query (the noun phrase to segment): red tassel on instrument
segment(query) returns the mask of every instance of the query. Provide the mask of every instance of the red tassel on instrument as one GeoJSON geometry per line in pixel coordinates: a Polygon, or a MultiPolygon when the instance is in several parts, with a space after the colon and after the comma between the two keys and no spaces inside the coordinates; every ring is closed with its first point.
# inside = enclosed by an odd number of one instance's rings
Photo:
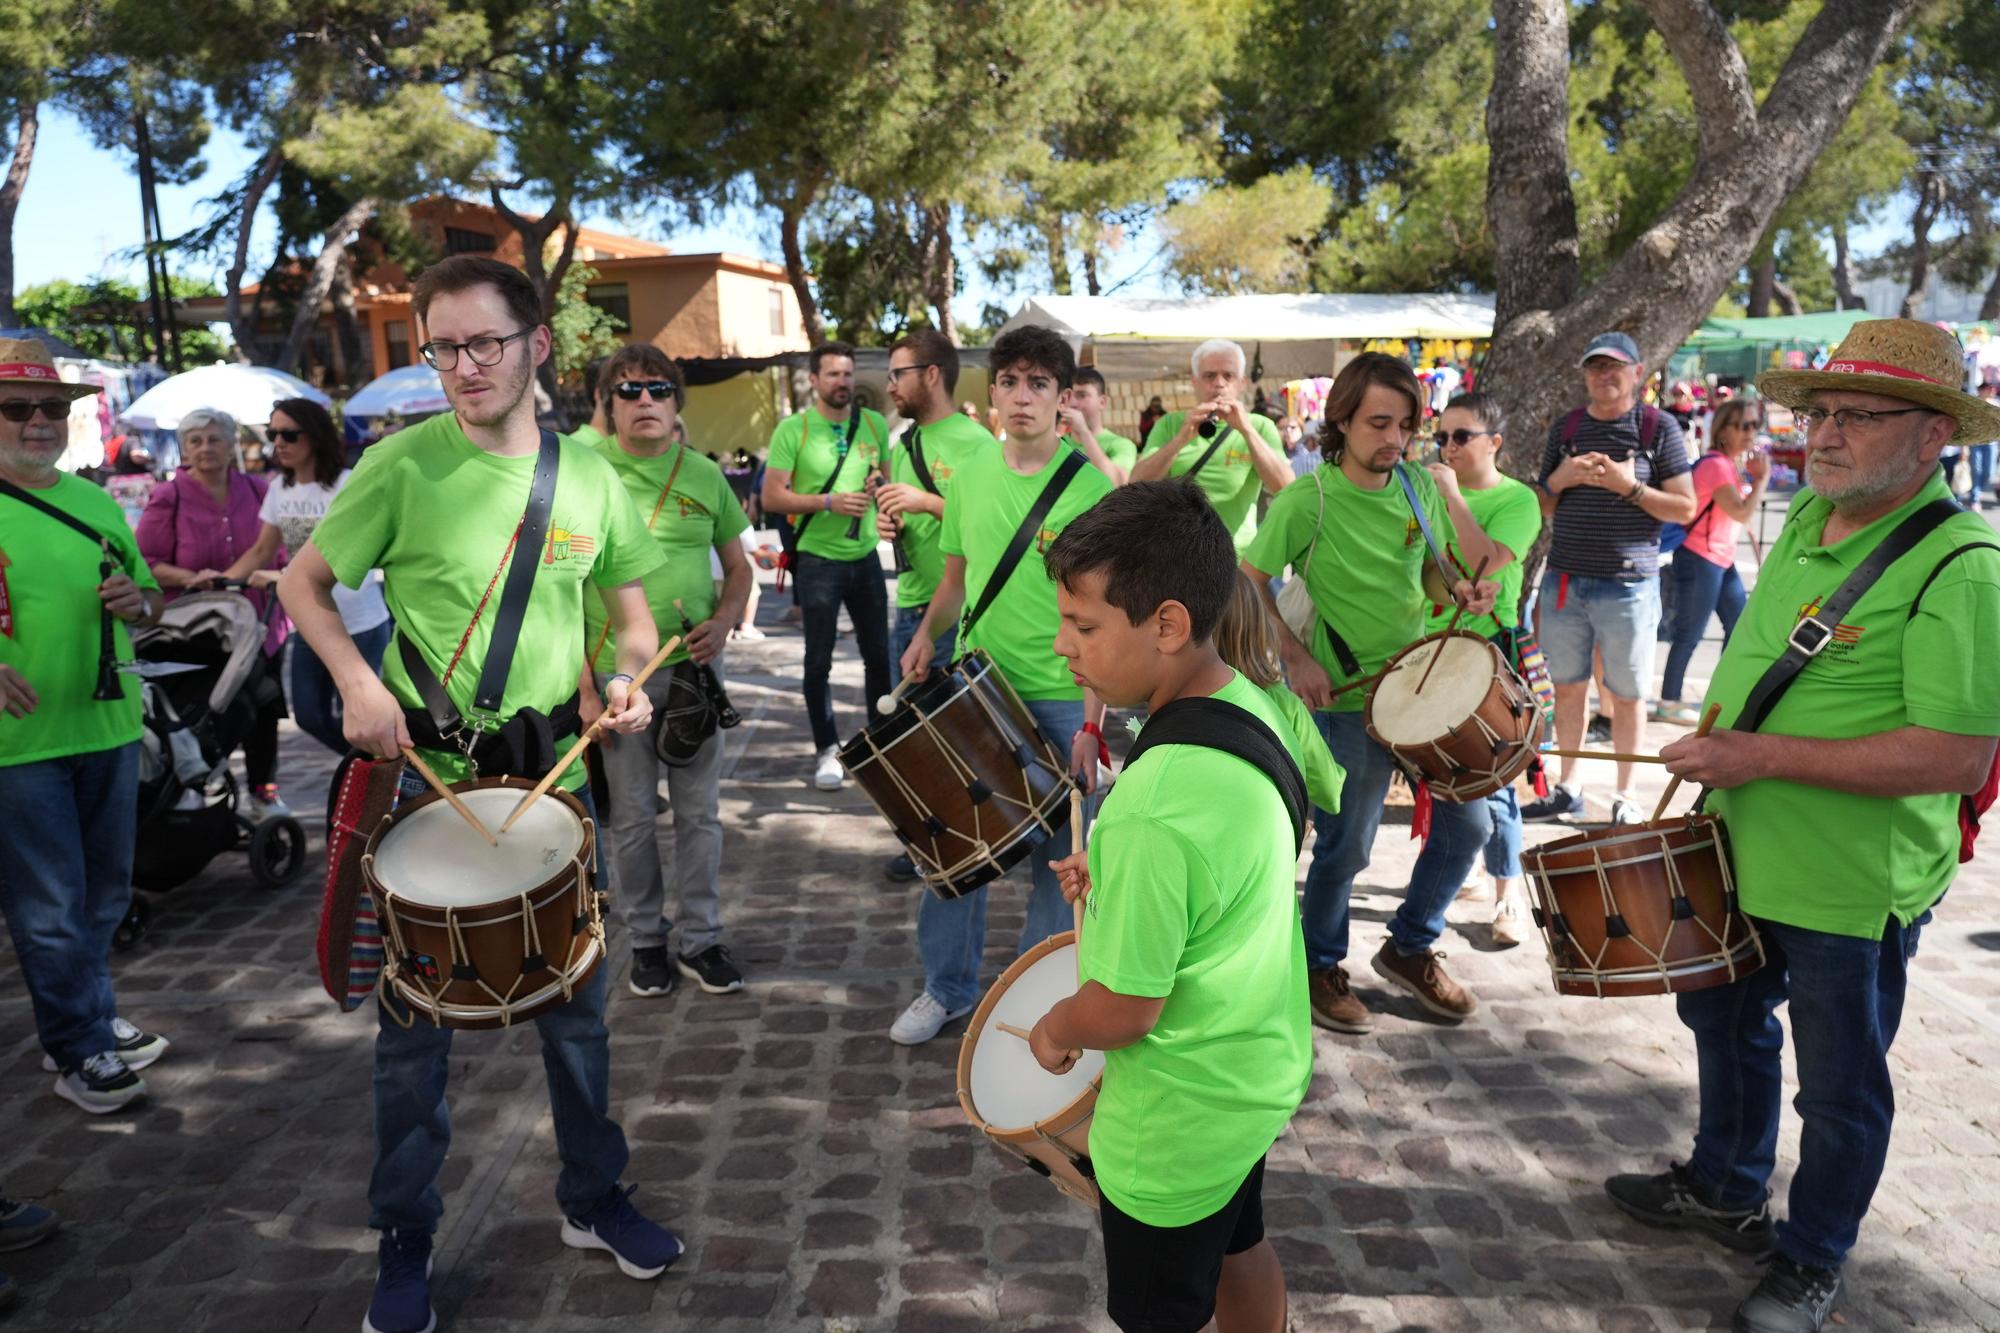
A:
{"type": "Polygon", "coordinates": [[[1412,820],[1412,839],[1427,840],[1430,831],[1432,808],[1432,798],[1427,781],[1417,781],[1414,792],[1414,808],[1412,820]]]}
{"type": "Polygon", "coordinates": [[[1541,756],[1536,756],[1531,762],[1526,772],[1532,789],[1539,799],[1549,796],[1550,788],[1546,766],[1541,756]]]}

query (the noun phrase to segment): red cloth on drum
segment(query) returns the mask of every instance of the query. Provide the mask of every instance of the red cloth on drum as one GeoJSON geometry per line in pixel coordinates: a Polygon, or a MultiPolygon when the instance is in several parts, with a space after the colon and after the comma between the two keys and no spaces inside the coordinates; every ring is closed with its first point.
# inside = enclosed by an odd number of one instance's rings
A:
{"type": "Polygon", "coordinates": [[[1432,798],[1427,781],[1419,780],[1415,786],[1411,836],[1413,840],[1427,840],[1430,829],[1432,809],[1432,798]]]}
{"type": "Polygon", "coordinates": [[[361,857],[370,833],[393,808],[405,760],[400,757],[385,762],[351,754],[337,770],[328,812],[327,871],[315,948],[323,987],[344,1013],[360,1007],[375,990],[383,959],[381,932],[372,897],[362,889],[361,857]]]}

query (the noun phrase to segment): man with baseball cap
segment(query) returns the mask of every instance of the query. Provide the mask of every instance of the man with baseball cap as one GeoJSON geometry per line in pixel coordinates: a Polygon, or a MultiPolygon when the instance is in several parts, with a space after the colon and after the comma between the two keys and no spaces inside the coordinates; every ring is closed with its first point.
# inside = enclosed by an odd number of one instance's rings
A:
{"type": "Polygon", "coordinates": [[[1678,1016],[1695,1033],[1700,1105],[1691,1158],[1661,1174],[1613,1176],[1605,1187],[1618,1207],[1649,1224],[1698,1231],[1737,1251],[1773,1253],[1763,1279],[1736,1311],[1733,1328],[1751,1333],[1817,1333],[1841,1296],[1841,1270],[1883,1170],[1895,1107],[1887,1054],[1898,1027],[1919,932],[1969,852],[1979,806],[1963,794],[1991,797],[2000,704],[1990,665],[2000,651],[2000,541],[1985,521],[1954,506],[1937,461],[1945,446],[2000,437],[2000,409],[1960,390],[1960,345],[1947,331],[1914,320],[1857,323],[1823,370],[1766,372],[1758,389],[1796,412],[1806,432],[1805,481],[1721,658],[1707,695],[1726,725],[1665,748],[1669,771],[1712,790],[1706,807],[1727,824],[1741,908],[1760,932],[1764,965],[1728,985],[1677,995],[1678,1016]],[[1777,1005],[1788,1003],[1803,1126],[1786,1219],[1773,1225],[1768,1199],[1784,1091],[1777,1005]]]}
{"type": "MultiPolygon", "coordinates": [[[[1575,751],[1583,741],[1593,651],[1602,653],[1615,750],[1629,754],[1640,749],[1644,701],[1650,690],[1661,605],[1658,573],[1661,524],[1687,522],[1696,514],[1690,467],[1679,426],[1671,415],[1639,401],[1645,373],[1635,341],[1615,330],[1592,337],[1580,359],[1588,402],[1550,426],[1539,481],[1544,515],[1552,516],[1551,550],[1539,595],[1540,634],[1556,693],[1556,733],[1561,748],[1575,751]]],[[[1523,807],[1522,818],[1532,821],[1579,815],[1585,810],[1577,759],[1565,757],[1558,786],[1546,798],[1523,807]]],[[[1618,762],[1611,822],[1640,823],[1645,814],[1631,796],[1632,764],[1618,762]]]]}
{"type": "Polygon", "coordinates": [[[118,1018],[108,964],[112,936],[130,908],[141,723],[140,682],[115,670],[133,656],[128,627],[155,624],[163,600],[120,509],[103,490],[55,467],[66,446],[71,401],[98,392],[95,386],[64,383],[41,344],[0,338],[0,829],[0,902],[29,993],[47,1070],[57,1073],[53,1091],[93,1115],[113,1111],[146,1093],[138,1071],[159,1058],[169,1043],[118,1018]]]}

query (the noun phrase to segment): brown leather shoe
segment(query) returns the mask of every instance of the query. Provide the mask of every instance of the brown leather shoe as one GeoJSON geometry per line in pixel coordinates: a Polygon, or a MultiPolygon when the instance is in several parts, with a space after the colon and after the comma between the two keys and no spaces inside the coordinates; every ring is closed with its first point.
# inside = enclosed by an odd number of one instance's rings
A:
{"type": "Polygon", "coordinates": [[[1461,1020],[1476,1012],[1479,1003],[1469,991],[1449,977],[1442,965],[1444,954],[1431,949],[1407,958],[1399,955],[1392,941],[1386,941],[1372,960],[1372,967],[1380,976],[1414,995],[1421,1004],[1433,1013],[1448,1019],[1461,1020]]]}
{"type": "Polygon", "coordinates": [[[1375,1021],[1374,1016],[1366,1006],[1351,990],[1343,967],[1309,971],[1309,991],[1312,1020],[1315,1024],[1334,1031],[1359,1035],[1372,1032],[1375,1021]]]}

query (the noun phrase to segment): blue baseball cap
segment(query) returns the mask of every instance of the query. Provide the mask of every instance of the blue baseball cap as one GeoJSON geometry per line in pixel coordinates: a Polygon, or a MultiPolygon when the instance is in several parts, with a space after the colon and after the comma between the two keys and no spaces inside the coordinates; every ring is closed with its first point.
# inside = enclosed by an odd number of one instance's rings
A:
{"type": "Polygon", "coordinates": [[[1593,356],[1605,356],[1633,365],[1640,364],[1639,350],[1634,340],[1626,333],[1613,331],[1599,334],[1590,340],[1577,364],[1579,368],[1593,356]]]}

